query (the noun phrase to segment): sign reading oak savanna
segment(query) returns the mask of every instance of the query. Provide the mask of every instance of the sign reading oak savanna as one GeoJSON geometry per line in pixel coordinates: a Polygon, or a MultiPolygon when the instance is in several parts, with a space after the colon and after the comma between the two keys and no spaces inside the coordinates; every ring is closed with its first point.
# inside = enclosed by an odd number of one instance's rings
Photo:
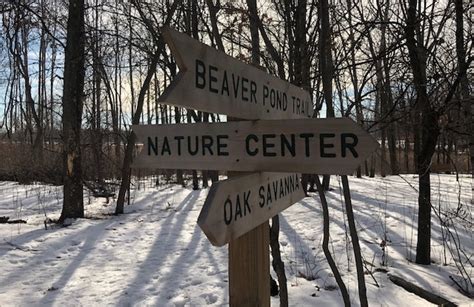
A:
{"type": "Polygon", "coordinates": [[[213,183],[198,219],[198,224],[213,245],[221,246],[235,239],[256,227],[303,198],[304,194],[299,175],[292,173],[256,173],[213,183]]]}

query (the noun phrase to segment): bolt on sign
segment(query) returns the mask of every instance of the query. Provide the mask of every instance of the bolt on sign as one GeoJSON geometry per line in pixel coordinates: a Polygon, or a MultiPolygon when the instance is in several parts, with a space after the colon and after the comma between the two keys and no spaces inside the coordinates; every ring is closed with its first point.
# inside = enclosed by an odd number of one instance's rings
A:
{"type": "Polygon", "coordinates": [[[145,125],[133,126],[133,130],[143,145],[143,149],[134,161],[135,167],[148,167],[168,169],[199,169],[262,172],[296,172],[345,175],[352,173],[379,145],[369,134],[348,118],[330,118],[328,119],[305,119],[248,121],[217,123],[180,124],[170,125],[145,125]]]}
{"type": "Polygon", "coordinates": [[[313,110],[310,96],[308,92],[290,83],[275,77],[255,67],[244,63],[169,27],[165,27],[161,30],[165,41],[168,45],[180,71],[169,87],[164,90],[158,101],[162,103],[182,106],[213,113],[223,114],[233,117],[252,120],[261,119],[284,119],[308,117],[312,116],[313,110]]]}

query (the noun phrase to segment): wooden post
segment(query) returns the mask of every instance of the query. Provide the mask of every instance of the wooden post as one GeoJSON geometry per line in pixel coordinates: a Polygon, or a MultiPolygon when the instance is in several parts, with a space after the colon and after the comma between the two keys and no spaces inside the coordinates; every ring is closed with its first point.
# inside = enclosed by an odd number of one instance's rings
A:
{"type": "MultiPolygon", "coordinates": [[[[229,286],[229,306],[258,306],[265,307],[270,306],[270,272],[269,249],[269,222],[267,221],[259,226],[243,235],[235,240],[229,242],[228,247],[228,264],[229,286]]],[[[231,178],[243,173],[228,172],[228,177],[231,178]]],[[[235,118],[228,117],[228,121],[233,121],[238,120],[235,118]]]]}
{"type": "Polygon", "coordinates": [[[229,288],[230,306],[270,306],[270,284],[269,241],[269,224],[267,220],[266,222],[249,232],[235,240],[230,242],[228,246],[229,258],[229,266],[228,270],[229,276],[229,288]]]}

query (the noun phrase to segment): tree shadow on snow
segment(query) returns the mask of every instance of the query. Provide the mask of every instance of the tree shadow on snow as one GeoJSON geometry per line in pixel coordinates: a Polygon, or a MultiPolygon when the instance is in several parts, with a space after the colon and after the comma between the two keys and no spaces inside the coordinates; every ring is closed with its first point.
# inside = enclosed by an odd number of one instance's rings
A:
{"type": "MultiPolygon", "coordinates": [[[[167,259],[174,255],[169,254],[176,250],[176,245],[179,244],[180,234],[183,229],[184,223],[189,214],[191,208],[199,197],[202,191],[191,191],[174,210],[175,212],[167,216],[161,223],[161,228],[159,233],[156,237],[147,257],[140,265],[137,269],[135,276],[124,289],[119,301],[116,303],[120,306],[130,304],[143,296],[144,287],[150,284],[153,277],[158,275],[163,267],[165,267],[167,259]],[[129,294],[133,295],[130,298],[129,294]]],[[[201,237],[200,231],[196,224],[191,240],[178,259],[185,258],[192,261],[191,256],[195,254],[196,247],[201,237]]],[[[178,276],[173,276],[166,272],[166,277],[172,281],[182,277],[178,276]]],[[[176,262],[175,266],[181,266],[185,263],[176,262]]],[[[160,297],[163,295],[160,292],[160,297]]]]}
{"type": "MultiPolygon", "coordinates": [[[[356,224],[359,234],[359,239],[365,260],[370,262],[373,257],[367,257],[368,252],[364,252],[364,247],[369,249],[376,256],[381,257],[382,253],[380,242],[385,239],[385,235],[389,241],[387,243],[386,256],[391,259],[390,253],[398,253],[402,259],[413,261],[415,252],[416,238],[411,243],[408,237],[403,237],[400,232],[402,227],[405,231],[414,233],[412,229],[416,224],[417,214],[417,207],[406,210],[406,206],[402,204],[397,204],[392,202],[386,203],[351,190],[351,197],[353,205],[356,224]],[[390,219],[385,226],[383,221],[387,216],[390,219]],[[378,212],[382,213],[385,216],[379,216],[378,212]],[[362,208],[360,204],[366,205],[362,208]]],[[[439,278],[448,284],[451,284],[442,267],[434,264],[437,267],[429,270],[424,266],[414,264],[410,266],[404,266],[404,274],[417,281],[418,285],[427,289],[431,288],[432,284],[420,275],[421,272],[428,274],[435,278],[439,278]]],[[[331,216],[330,225],[336,225],[343,232],[347,226],[340,220],[334,217],[334,210],[337,210],[339,215],[345,214],[342,208],[345,204],[341,202],[341,196],[336,194],[336,192],[328,192],[326,196],[328,203],[331,216]],[[341,204],[341,206],[337,206],[334,204],[341,204]]],[[[436,242],[433,237],[439,234],[439,224],[437,220],[433,220],[432,231],[432,245],[436,242]]],[[[301,204],[309,209],[321,214],[321,210],[310,205],[302,200],[301,204]]],[[[319,196],[315,196],[316,203],[320,204],[319,196]]],[[[394,269],[400,266],[395,265],[394,269]]]]}

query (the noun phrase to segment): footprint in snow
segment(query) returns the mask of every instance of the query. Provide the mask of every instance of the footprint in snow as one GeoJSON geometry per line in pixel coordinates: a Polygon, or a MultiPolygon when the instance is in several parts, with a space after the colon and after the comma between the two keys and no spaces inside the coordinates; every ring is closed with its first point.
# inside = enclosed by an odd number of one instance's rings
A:
{"type": "Polygon", "coordinates": [[[216,275],[220,273],[218,270],[213,270],[211,269],[207,271],[207,276],[212,276],[216,275]]]}
{"type": "Polygon", "coordinates": [[[202,283],[202,281],[197,279],[195,279],[191,281],[191,285],[198,285],[202,283]]]}
{"type": "Polygon", "coordinates": [[[207,293],[209,294],[205,294],[201,295],[205,300],[207,304],[215,304],[217,302],[218,298],[218,296],[212,293],[207,293]]]}
{"type": "Polygon", "coordinates": [[[69,252],[72,252],[78,249],[77,248],[77,247],[74,246],[72,247],[67,248],[68,253],[69,252]]]}
{"type": "Polygon", "coordinates": [[[184,307],[188,302],[189,300],[190,299],[184,296],[180,295],[179,296],[172,298],[171,299],[171,303],[172,303],[177,307],[184,307]]]}

